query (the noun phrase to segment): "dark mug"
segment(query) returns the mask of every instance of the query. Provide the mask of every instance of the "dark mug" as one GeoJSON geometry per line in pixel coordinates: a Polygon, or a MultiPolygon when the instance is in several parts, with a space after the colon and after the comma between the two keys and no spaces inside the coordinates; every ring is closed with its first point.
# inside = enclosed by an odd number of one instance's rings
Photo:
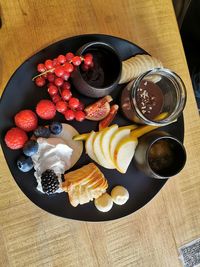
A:
{"type": "Polygon", "coordinates": [[[114,48],[110,45],[103,42],[95,42],[91,42],[84,45],[80,47],[76,54],[80,56],[84,56],[85,54],[90,53],[93,55],[93,60],[94,66],[87,71],[82,70],[82,64],[76,68],[72,74],[72,80],[75,87],[80,93],[89,97],[97,98],[102,97],[111,93],[115,89],[118,84],[121,74],[122,64],[120,59],[117,53],[114,48]]]}
{"type": "Polygon", "coordinates": [[[136,148],[134,159],[137,167],[148,176],[155,178],[162,179],[166,179],[179,173],[183,168],[185,164],[186,160],[186,152],[184,147],[182,143],[175,137],[165,132],[161,131],[154,131],[147,134],[140,138],[138,144],[136,148]]]}

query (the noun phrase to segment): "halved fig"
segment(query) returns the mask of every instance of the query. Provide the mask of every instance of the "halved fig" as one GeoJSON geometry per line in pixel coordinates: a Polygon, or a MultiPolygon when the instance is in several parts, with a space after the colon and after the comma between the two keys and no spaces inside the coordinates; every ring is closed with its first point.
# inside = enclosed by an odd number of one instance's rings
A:
{"type": "Polygon", "coordinates": [[[112,100],[112,97],[109,95],[108,95],[103,98],[92,104],[86,107],[84,110],[86,114],[86,119],[95,121],[99,121],[103,119],[109,114],[110,110],[110,106],[109,102],[113,101],[112,100]]]}
{"type": "Polygon", "coordinates": [[[99,123],[99,131],[109,126],[114,119],[116,115],[119,108],[119,106],[115,104],[116,105],[113,105],[111,106],[109,114],[99,123]]]}

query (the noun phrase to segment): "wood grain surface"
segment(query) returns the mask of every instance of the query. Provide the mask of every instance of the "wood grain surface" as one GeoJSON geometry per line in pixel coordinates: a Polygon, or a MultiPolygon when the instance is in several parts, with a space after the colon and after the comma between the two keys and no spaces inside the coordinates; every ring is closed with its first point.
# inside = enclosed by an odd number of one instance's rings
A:
{"type": "Polygon", "coordinates": [[[180,75],[186,84],[188,96],[187,104],[184,112],[185,124],[185,144],[187,151],[187,165],[181,173],[169,181],[151,202],[135,213],[125,218],[110,222],[102,223],[86,223],[63,219],[49,214],[37,207],[27,199],[17,186],[12,177],[6,164],[2,151],[0,151],[0,266],[4,267],[41,266],[64,266],[113,266],[117,267],[134,266],[172,267],[181,266],[178,257],[178,247],[200,236],[200,173],[199,169],[200,153],[200,122],[183,49],[172,5],[171,0],[70,0],[66,1],[56,0],[2,0],[0,4],[2,26],[0,30],[0,92],[2,93],[8,80],[17,67],[26,59],[42,48],[58,40],[75,35],[87,33],[102,33],[109,34],[127,39],[137,44],[162,61],[166,67],[172,69],[180,75]]]}

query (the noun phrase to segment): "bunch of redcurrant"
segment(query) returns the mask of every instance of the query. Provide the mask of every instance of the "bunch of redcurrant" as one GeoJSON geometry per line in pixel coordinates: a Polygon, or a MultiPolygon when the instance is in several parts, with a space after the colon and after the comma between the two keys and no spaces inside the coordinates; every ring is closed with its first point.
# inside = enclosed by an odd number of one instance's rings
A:
{"type": "Polygon", "coordinates": [[[93,67],[93,56],[89,53],[83,56],[75,56],[73,53],[69,52],[65,55],[60,55],[52,60],[48,59],[43,63],[37,64],[37,70],[41,73],[33,78],[33,79],[38,87],[43,87],[47,83],[48,92],[56,106],[56,110],[61,113],[65,116],[66,120],[71,120],[75,119],[78,121],[83,121],[85,118],[85,114],[83,110],[84,109],[84,105],[79,99],[72,96],[71,88],[71,84],[68,80],[71,74],[74,70],[74,68],[80,65],[83,71],[87,71],[93,67]]]}

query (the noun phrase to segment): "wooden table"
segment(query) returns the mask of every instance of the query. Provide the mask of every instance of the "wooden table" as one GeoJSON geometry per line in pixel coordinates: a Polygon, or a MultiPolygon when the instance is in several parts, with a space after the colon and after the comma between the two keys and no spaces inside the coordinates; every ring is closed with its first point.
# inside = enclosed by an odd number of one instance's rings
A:
{"type": "Polygon", "coordinates": [[[2,28],[0,30],[0,77],[1,93],[12,73],[22,62],[37,51],[53,42],[70,36],[87,33],[103,33],[118,36],[129,40],[137,44],[154,56],[159,58],[165,66],[177,72],[183,79],[187,87],[188,99],[184,114],[185,120],[185,143],[188,157],[186,166],[181,173],[169,181],[155,198],[148,204],[137,212],[123,219],[104,223],[86,223],[67,220],[51,215],[40,209],[24,196],[12,178],[1,151],[0,160],[0,266],[60,266],[121,266],[159,266],[180,266],[178,255],[178,247],[200,236],[200,207],[199,203],[200,189],[200,173],[199,169],[200,151],[200,133],[199,118],[183,49],[171,1],[167,0],[134,0],[130,1],[110,0],[84,0],[52,1],[32,0],[2,0],[1,7],[2,28]]]}

